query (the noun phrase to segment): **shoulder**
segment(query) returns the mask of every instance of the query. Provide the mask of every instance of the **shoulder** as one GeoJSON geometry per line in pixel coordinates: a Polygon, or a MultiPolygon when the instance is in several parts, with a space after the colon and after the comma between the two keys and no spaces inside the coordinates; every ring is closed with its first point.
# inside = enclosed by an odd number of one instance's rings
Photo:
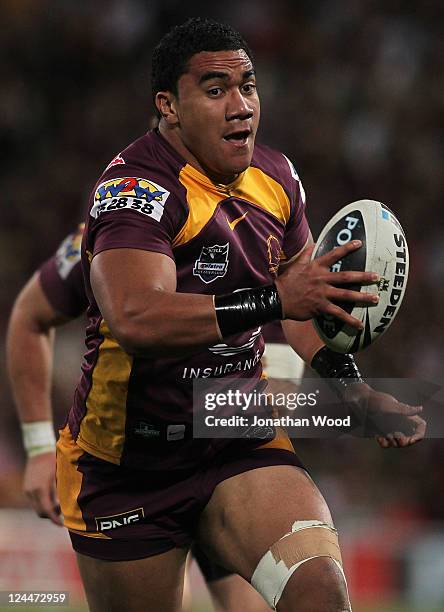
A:
{"type": "Polygon", "coordinates": [[[262,144],[256,144],[255,147],[251,165],[261,170],[279,182],[287,182],[291,180],[300,180],[297,172],[293,164],[287,156],[282,152],[262,144]]]}
{"type": "Polygon", "coordinates": [[[293,192],[295,182],[301,186],[301,180],[291,160],[282,152],[262,144],[256,144],[254,151],[253,158],[251,162],[251,166],[257,168],[272,178],[286,189],[293,192]]]}
{"type": "Polygon", "coordinates": [[[179,175],[184,163],[156,132],[149,132],[130,145],[116,156],[105,169],[94,187],[90,207],[90,215],[95,218],[98,212],[120,209],[129,209],[160,221],[165,211],[175,214],[180,213],[185,213],[187,207],[185,189],[179,180],[179,175]]]}
{"type": "Polygon", "coordinates": [[[52,307],[59,313],[70,318],[78,317],[87,307],[87,300],[84,287],[80,250],[84,227],[83,223],[78,226],[76,231],[65,238],[54,255],[39,268],[39,276],[41,288],[52,307]]]}
{"type": "Polygon", "coordinates": [[[81,253],[81,245],[85,224],[81,223],[77,228],[76,231],[68,235],[62,242],[58,248],[54,256],[54,260],[57,271],[61,279],[65,280],[71,273],[76,266],[80,263],[81,253]]]}
{"type": "Polygon", "coordinates": [[[287,192],[293,194],[296,187],[303,190],[300,178],[296,169],[291,160],[283,153],[277,150],[262,144],[256,144],[252,160],[251,166],[257,168],[272,178],[277,182],[282,185],[287,192]]]}
{"type": "Polygon", "coordinates": [[[171,192],[179,185],[178,178],[185,162],[162,137],[157,131],[151,131],[136,140],[113,158],[100,177],[99,182],[108,178],[112,179],[118,176],[130,176],[134,174],[140,174],[144,179],[156,181],[163,181],[165,188],[171,192]]]}

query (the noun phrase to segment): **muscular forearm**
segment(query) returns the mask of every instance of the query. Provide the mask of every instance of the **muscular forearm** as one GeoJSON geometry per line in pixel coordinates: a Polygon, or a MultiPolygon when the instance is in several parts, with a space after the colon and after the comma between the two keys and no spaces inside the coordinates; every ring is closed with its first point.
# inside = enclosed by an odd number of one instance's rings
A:
{"type": "Polygon", "coordinates": [[[174,355],[190,353],[197,349],[211,345],[221,340],[213,302],[213,296],[162,292],[156,291],[151,294],[146,301],[146,307],[122,310],[123,316],[118,320],[111,315],[110,327],[112,332],[123,347],[131,354],[156,355],[174,355]]]}
{"type": "Polygon", "coordinates": [[[15,301],[9,321],[6,346],[8,374],[20,420],[24,422],[44,421],[52,419],[51,411],[50,393],[53,359],[54,327],[66,320],[54,310],[43,292],[37,272],[26,284],[15,301]]]}
{"type": "MultiPolygon", "coordinates": [[[[114,336],[124,349],[133,354],[156,355],[174,355],[195,350],[215,343],[235,332],[246,331],[266,322],[284,317],[295,321],[308,321],[317,311],[331,312],[352,325],[362,326],[361,322],[356,320],[329,301],[328,296],[344,299],[369,300],[368,296],[352,291],[339,290],[327,283],[329,279],[343,283],[368,280],[366,273],[350,273],[346,276],[330,272],[327,265],[357,248],[358,244],[353,243],[337,249],[334,255],[329,254],[310,263],[310,249],[304,250],[300,257],[283,271],[272,291],[253,296],[245,295],[245,303],[232,304],[227,311],[228,325],[223,325],[220,318],[219,307],[216,314],[212,295],[177,293],[177,272],[174,260],[164,254],[134,249],[110,249],[99,253],[92,259],[90,275],[91,287],[100,310],[114,336]]],[[[309,362],[322,343],[309,322],[300,324],[300,328],[289,328],[291,337],[290,342],[297,352],[309,362]],[[303,338],[298,340],[299,330],[304,330],[303,338]]]]}
{"type": "Polygon", "coordinates": [[[314,356],[325,343],[320,339],[315,330],[311,321],[300,321],[284,320],[282,323],[283,330],[287,340],[291,346],[309,366],[314,356]]]}
{"type": "Polygon", "coordinates": [[[114,337],[128,353],[147,356],[174,356],[192,351],[219,342],[220,337],[212,295],[176,293],[176,270],[174,262],[165,255],[132,249],[115,249],[99,253],[92,261],[90,275],[91,287],[101,313],[114,337]]]}
{"type": "Polygon", "coordinates": [[[18,307],[13,314],[10,321],[7,339],[7,352],[8,374],[20,420],[24,422],[51,420],[50,383],[52,374],[54,330],[40,328],[18,307]]]}
{"type": "Polygon", "coordinates": [[[136,334],[140,326],[137,321],[133,324],[132,338],[139,342],[140,350],[145,353],[148,339],[158,354],[176,354],[211,344],[218,340],[253,329],[268,322],[282,318],[282,308],[276,287],[272,284],[216,296],[209,300],[209,296],[200,296],[192,294],[164,294],[160,297],[151,295],[151,307],[158,306],[161,325],[152,328],[148,338],[141,338],[136,334]],[[170,314],[172,318],[165,318],[165,312],[170,314]]]}

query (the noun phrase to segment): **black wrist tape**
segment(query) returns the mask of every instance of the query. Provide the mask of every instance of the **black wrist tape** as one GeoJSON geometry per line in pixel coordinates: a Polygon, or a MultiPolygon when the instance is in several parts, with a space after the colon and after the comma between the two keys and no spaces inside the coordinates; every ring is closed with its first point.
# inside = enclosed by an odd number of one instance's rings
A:
{"type": "Polygon", "coordinates": [[[248,330],[260,325],[276,320],[281,320],[283,317],[282,307],[279,295],[275,285],[271,284],[251,289],[247,289],[233,293],[219,296],[215,296],[214,302],[218,325],[223,337],[248,330]]]}
{"type": "Polygon", "coordinates": [[[326,346],[324,346],[315,354],[310,365],[322,378],[326,378],[329,385],[338,395],[341,399],[346,388],[352,384],[364,382],[360,372],[355,362],[352,354],[344,354],[333,351],[326,346]]]}

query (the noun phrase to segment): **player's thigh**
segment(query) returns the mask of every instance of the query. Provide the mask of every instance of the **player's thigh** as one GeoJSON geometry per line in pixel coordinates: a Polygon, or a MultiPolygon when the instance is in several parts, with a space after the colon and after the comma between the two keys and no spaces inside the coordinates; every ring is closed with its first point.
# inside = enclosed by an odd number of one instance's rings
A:
{"type": "Polygon", "coordinates": [[[303,469],[288,465],[277,465],[250,470],[223,481],[216,488],[201,517],[199,525],[199,538],[202,545],[212,557],[224,566],[249,580],[262,557],[276,541],[291,532],[294,521],[309,520],[320,521],[329,525],[333,525],[331,516],[326,503],[318,489],[303,469]]]}
{"type": "Polygon", "coordinates": [[[77,554],[77,559],[91,612],[164,612],[178,612],[181,608],[184,570],[187,550],[176,548],[165,553],[143,559],[128,561],[107,561],[77,554]]]}
{"type": "Polygon", "coordinates": [[[245,580],[240,576],[236,574],[230,574],[223,578],[216,580],[207,583],[216,612],[239,612],[240,608],[244,612],[271,612],[270,608],[260,594],[245,580]]]}

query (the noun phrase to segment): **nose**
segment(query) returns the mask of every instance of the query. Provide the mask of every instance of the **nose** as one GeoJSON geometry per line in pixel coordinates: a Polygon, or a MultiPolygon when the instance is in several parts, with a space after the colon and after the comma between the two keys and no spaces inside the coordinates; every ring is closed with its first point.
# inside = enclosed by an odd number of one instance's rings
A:
{"type": "Polygon", "coordinates": [[[232,91],[227,101],[226,118],[227,121],[231,121],[237,119],[244,120],[252,118],[254,110],[251,104],[248,99],[244,96],[240,90],[236,88],[236,89],[232,91]]]}

